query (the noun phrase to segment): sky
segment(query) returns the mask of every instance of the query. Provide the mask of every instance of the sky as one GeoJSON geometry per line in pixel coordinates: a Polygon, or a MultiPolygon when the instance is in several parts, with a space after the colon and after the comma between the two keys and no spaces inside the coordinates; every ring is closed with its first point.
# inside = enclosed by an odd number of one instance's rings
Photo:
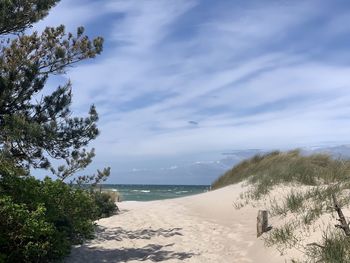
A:
{"type": "Polygon", "coordinates": [[[181,165],[222,159],[221,153],[241,149],[283,149],[316,145],[349,144],[350,124],[350,1],[316,1],[268,0],[264,1],[220,0],[62,0],[44,20],[35,25],[33,30],[41,30],[46,26],[66,25],[68,31],[75,31],[77,27],[84,25],[89,36],[103,36],[105,40],[104,53],[95,59],[81,63],[68,70],[67,74],[51,79],[48,84],[48,88],[57,86],[69,80],[73,83],[73,112],[78,116],[85,115],[91,104],[95,104],[100,116],[99,127],[102,134],[90,145],[96,149],[96,159],[87,172],[107,166],[113,168],[109,183],[204,183],[201,174],[191,174],[187,177],[172,171],[181,165]],[[152,176],[152,170],[158,170],[157,177],[152,176]]]}

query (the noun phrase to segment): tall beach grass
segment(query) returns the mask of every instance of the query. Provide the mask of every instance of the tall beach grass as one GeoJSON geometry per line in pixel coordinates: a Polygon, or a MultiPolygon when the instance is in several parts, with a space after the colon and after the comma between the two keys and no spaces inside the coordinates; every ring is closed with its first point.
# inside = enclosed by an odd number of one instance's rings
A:
{"type": "Polygon", "coordinates": [[[264,201],[265,209],[269,210],[271,216],[281,218],[281,224],[274,226],[270,232],[263,236],[266,246],[274,246],[282,253],[287,249],[297,249],[304,252],[305,257],[303,261],[295,260],[291,262],[350,262],[350,238],[345,236],[342,230],[333,228],[337,221],[331,196],[336,195],[340,206],[345,208],[350,206],[350,160],[336,159],[326,154],[302,155],[298,149],[287,152],[276,151],[262,155],[257,155],[240,163],[213,182],[212,189],[216,189],[231,184],[243,182],[248,187],[247,191],[240,196],[241,201],[233,204],[237,210],[251,203],[264,201]],[[316,223],[321,217],[329,219],[326,228],[316,228],[323,233],[322,240],[317,240],[317,245],[309,246],[304,242],[315,229],[316,223]]]}

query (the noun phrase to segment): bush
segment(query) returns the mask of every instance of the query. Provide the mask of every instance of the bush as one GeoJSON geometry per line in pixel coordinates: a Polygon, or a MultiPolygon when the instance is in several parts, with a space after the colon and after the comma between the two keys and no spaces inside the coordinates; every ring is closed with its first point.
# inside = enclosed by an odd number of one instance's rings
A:
{"type": "Polygon", "coordinates": [[[116,210],[117,208],[116,203],[115,205],[117,195],[115,193],[111,192],[99,192],[97,191],[93,193],[93,194],[97,208],[97,214],[98,218],[111,216],[116,210]]]}
{"type": "Polygon", "coordinates": [[[0,198],[0,230],[1,234],[0,239],[0,254],[3,262],[47,262],[47,261],[59,258],[68,253],[70,246],[67,241],[59,237],[59,233],[55,228],[53,224],[48,222],[45,214],[46,210],[43,205],[38,205],[36,209],[31,211],[28,208],[25,204],[15,204],[11,198],[6,196],[0,198]]]}
{"type": "Polygon", "coordinates": [[[88,191],[75,188],[58,180],[54,181],[47,177],[42,181],[38,180],[33,177],[26,177],[22,178],[18,177],[7,176],[0,179],[0,228],[1,232],[0,243],[0,263],[2,257],[8,262],[49,262],[61,258],[69,253],[71,245],[81,243],[84,239],[93,237],[94,223],[93,221],[97,219],[99,212],[94,198],[88,191]]]}

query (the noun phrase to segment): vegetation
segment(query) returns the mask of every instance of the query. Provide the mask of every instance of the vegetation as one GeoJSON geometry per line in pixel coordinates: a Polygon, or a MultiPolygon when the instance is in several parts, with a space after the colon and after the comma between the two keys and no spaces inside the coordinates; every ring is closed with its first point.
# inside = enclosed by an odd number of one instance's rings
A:
{"type": "Polygon", "coordinates": [[[334,204],[332,200],[332,195],[336,196],[341,207],[349,206],[350,202],[348,196],[350,192],[350,160],[335,159],[325,154],[302,155],[298,150],[283,153],[277,151],[263,155],[258,155],[248,160],[243,161],[215,181],[212,186],[213,189],[236,183],[243,182],[249,187],[247,191],[241,195],[241,200],[233,205],[238,209],[250,204],[263,201],[272,216],[281,217],[282,223],[273,227],[271,231],[264,236],[265,244],[269,246],[276,246],[281,253],[290,248],[296,248],[304,252],[310,262],[350,262],[349,253],[350,255],[349,237],[345,237],[341,230],[326,231],[321,241],[315,245],[309,246],[305,243],[311,231],[315,231],[314,225],[321,216],[329,216],[328,222],[333,226],[337,220],[334,214],[334,204]],[[277,193],[280,189],[283,189],[281,193],[277,193]]]}
{"type": "Polygon", "coordinates": [[[1,193],[1,207],[0,226],[2,235],[0,241],[0,252],[8,262],[48,262],[52,260],[60,258],[68,253],[72,244],[77,244],[88,238],[92,237],[94,228],[93,220],[97,219],[98,209],[92,196],[86,191],[71,187],[63,182],[58,180],[54,181],[47,177],[42,181],[38,180],[33,177],[20,178],[16,177],[5,177],[0,181],[1,193]]]}
{"type": "Polygon", "coordinates": [[[306,252],[308,256],[310,262],[317,262],[338,263],[340,262],[345,263],[350,262],[350,239],[341,233],[336,232],[329,230],[323,233],[322,244],[310,244],[307,249],[306,252]]]}
{"type": "Polygon", "coordinates": [[[100,192],[96,190],[93,194],[97,208],[97,216],[100,217],[108,217],[112,215],[117,208],[116,203],[119,199],[118,197],[118,193],[110,191],[104,191],[100,192]]]}
{"type": "Polygon", "coordinates": [[[84,33],[84,28],[80,26],[75,34],[66,32],[64,26],[48,27],[42,32],[36,32],[26,35],[26,30],[39,20],[45,17],[58,0],[0,0],[0,159],[0,262],[50,262],[59,260],[69,253],[72,244],[79,243],[93,236],[94,222],[98,217],[111,215],[116,207],[111,197],[74,186],[89,183],[93,186],[107,179],[111,169],[106,168],[93,175],[75,176],[76,172],[81,171],[92,162],[94,151],[86,148],[91,140],[95,139],[99,132],[96,125],[98,117],[95,107],[91,106],[86,117],[73,117],[70,107],[72,100],[72,87],[69,81],[59,86],[52,92],[46,89],[46,83],[50,76],[65,73],[66,68],[84,59],[93,58],[102,52],[103,40],[100,36],[91,41],[84,33]],[[56,176],[58,180],[53,180],[47,177],[43,180],[36,179],[29,174],[36,169],[44,169],[56,176]],[[54,158],[64,163],[56,167],[51,164],[54,158]]]}
{"type": "Polygon", "coordinates": [[[269,236],[265,239],[265,243],[267,246],[271,246],[277,244],[279,245],[278,249],[283,252],[285,248],[291,248],[295,246],[297,244],[298,240],[294,232],[295,227],[292,223],[288,223],[279,228],[272,229],[269,236]]]}
{"type": "Polygon", "coordinates": [[[240,163],[220,177],[212,184],[212,189],[216,189],[231,184],[247,181],[247,183],[254,186],[252,197],[258,199],[262,196],[268,194],[273,187],[280,184],[293,183],[310,186],[328,185],[335,184],[342,182],[348,186],[350,185],[349,176],[350,162],[342,160],[336,160],[325,154],[316,154],[308,156],[301,155],[299,150],[296,150],[284,153],[277,151],[263,155],[257,155],[250,159],[240,163]]]}
{"type": "Polygon", "coordinates": [[[59,180],[54,181],[48,177],[41,181],[30,176],[25,177],[5,176],[0,179],[0,262],[50,262],[60,259],[69,253],[72,245],[82,243],[85,239],[93,237],[94,227],[94,220],[103,217],[112,215],[116,208],[113,197],[105,193],[91,192],[80,188],[74,187],[59,180]]]}

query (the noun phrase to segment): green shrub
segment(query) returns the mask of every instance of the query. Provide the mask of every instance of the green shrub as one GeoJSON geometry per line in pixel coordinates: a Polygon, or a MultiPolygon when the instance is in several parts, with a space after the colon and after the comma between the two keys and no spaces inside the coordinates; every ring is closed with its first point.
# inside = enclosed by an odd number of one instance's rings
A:
{"type": "Polygon", "coordinates": [[[59,238],[59,234],[52,223],[48,222],[45,214],[46,210],[43,205],[39,204],[37,208],[31,211],[28,208],[25,204],[15,204],[11,198],[6,196],[0,198],[0,230],[1,234],[0,239],[0,254],[3,262],[47,262],[61,257],[69,252],[70,246],[68,242],[59,238]]]}
{"type": "Polygon", "coordinates": [[[33,177],[19,177],[5,176],[0,179],[0,229],[2,234],[0,238],[0,257],[6,258],[6,262],[49,262],[61,258],[69,253],[71,245],[80,243],[85,239],[93,237],[94,226],[94,222],[98,217],[99,212],[94,198],[88,191],[75,188],[58,180],[54,181],[50,178],[46,178],[42,181],[38,180],[33,177]]]}
{"type": "Polygon", "coordinates": [[[95,191],[97,192],[93,192],[94,199],[97,206],[97,215],[99,218],[104,217],[106,217],[110,216],[116,211],[117,207],[115,203],[116,201],[116,195],[109,192],[101,192],[95,191]]]}

